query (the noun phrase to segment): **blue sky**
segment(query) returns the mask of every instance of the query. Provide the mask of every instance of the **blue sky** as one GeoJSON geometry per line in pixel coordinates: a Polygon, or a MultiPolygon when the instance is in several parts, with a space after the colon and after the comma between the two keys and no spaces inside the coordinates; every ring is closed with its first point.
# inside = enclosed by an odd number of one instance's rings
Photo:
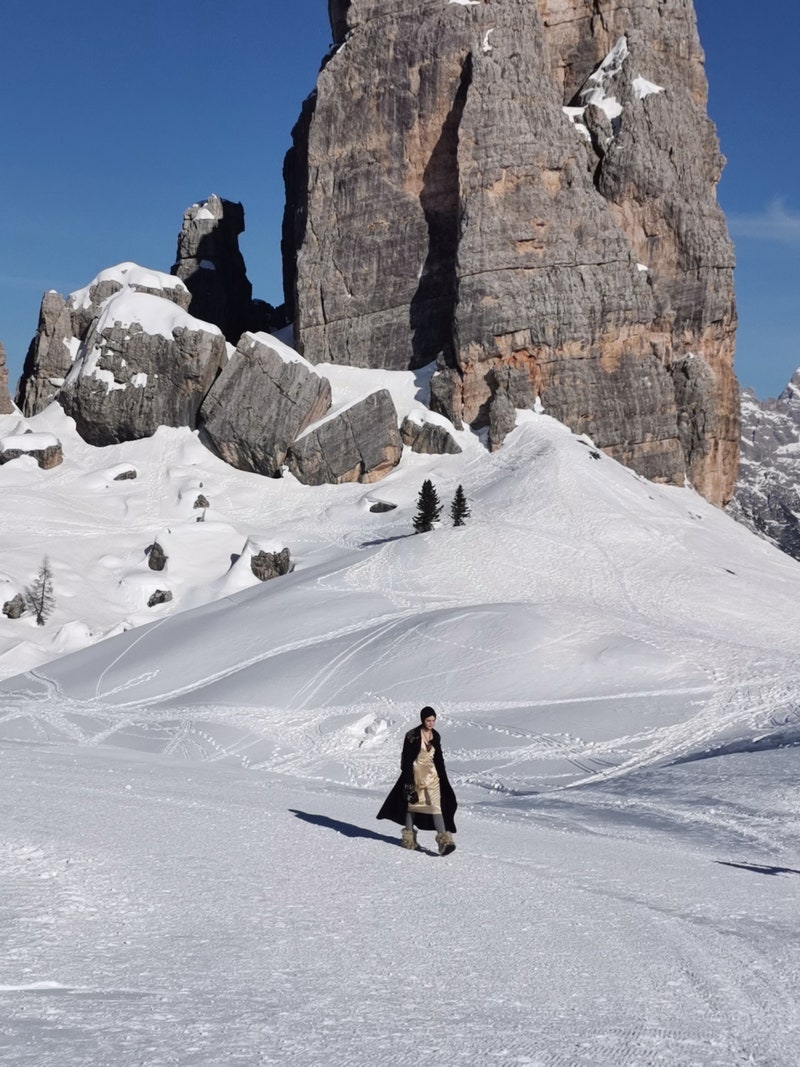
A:
{"type": "MultiPolygon", "coordinates": [[[[42,291],[53,288],[65,294],[84,285],[101,269],[126,259],[169,271],[184,208],[214,193],[244,203],[247,228],[240,243],[256,295],[277,304],[282,300],[279,246],[283,196],[281,166],[301,101],[313,87],[319,63],[330,41],[326,0],[292,0],[285,4],[255,0],[141,0],[134,6],[87,0],[78,4],[7,0],[0,57],[0,121],[5,149],[0,178],[0,331],[14,382],[36,323],[42,291]]],[[[695,0],[710,82],[710,107],[728,163],[718,194],[738,250],[736,280],[740,322],[736,363],[739,379],[763,397],[777,395],[800,362],[800,156],[794,82],[800,9],[793,0],[773,0],[754,11],[750,0],[695,0]]]]}

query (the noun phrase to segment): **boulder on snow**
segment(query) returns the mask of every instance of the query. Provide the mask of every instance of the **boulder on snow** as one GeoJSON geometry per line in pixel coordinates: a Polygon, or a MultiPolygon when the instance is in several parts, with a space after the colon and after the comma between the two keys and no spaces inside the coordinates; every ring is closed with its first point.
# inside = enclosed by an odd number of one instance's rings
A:
{"type": "Polygon", "coordinates": [[[147,602],[147,607],[152,607],[172,601],[173,597],[172,591],[170,590],[157,589],[149,598],[147,602]]]}
{"type": "Polygon", "coordinates": [[[400,434],[404,444],[410,446],[413,452],[424,454],[460,454],[462,450],[443,423],[434,421],[422,412],[413,412],[404,419],[400,429],[400,434]]]}
{"type": "Polygon", "coordinates": [[[159,571],[163,571],[168,560],[168,556],[157,540],[150,548],[148,552],[148,565],[151,570],[159,571]]]}
{"type": "Polygon", "coordinates": [[[234,355],[212,386],[201,408],[200,417],[204,433],[213,447],[224,460],[237,468],[269,476],[278,476],[290,445],[310,425],[325,415],[331,404],[331,385],[305,360],[275,338],[265,334],[246,333],[241,339],[234,355]]]}
{"type": "Polygon", "coordinates": [[[26,609],[25,599],[21,593],[17,593],[13,598],[5,602],[2,607],[2,613],[10,619],[18,619],[25,613],[26,609]]]}
{"type": "Polygon", "coordinates": [[[264,550],[257,551],[251,556],[250,564],[253,575],[261,582],[289,573],[293,567],[288,547],[276,552],[271,552],[264,550]]]}
{"type": "Polygon", "coordinates": [[[100,272],[88,285],[65,298],[53,290],[44,294],[41,305],[38,328],[28,350],[18,391],[17,402],[25,417],[37,414],[56,398],[92,325],[106,300],[124,289],[160,297],[187,310],[191,297],[189,291],[179,279],[165,273],[147,269],[131,262],[124,262],[100,272]]]}
{"type": "Polygon", "coordinates": [[[38,466],[42,469],[50,469],[59,465],[63,462],[63,455],[61,442],[52,434],[27,432],[19,434],[15,434],[0,438],[0,465],[23,456],[29,456],[35,459],[38,466]]]}
{"type": "Polygon", "coordinates": [[[74,418],[79,433],[89,443],[100,446],[151,436],[161,426],[196,426],[200,404],[227,357],[225,339],[217,328],[192,317],[177,304],[161,297],[124,288],[107,299],[90,327],[57,398],[68,415],[74,418]]]}
{"type": "Polygon", "coordinates": [[[314,485],[357,481],[367,483],[376,481],[388,474],[400,461],[403,446],[397,424],[397,413],[389,391],[384,389],[371,394],[311,429],[292,444],[285,459],[291,472],[304,484],[314,485]]]}

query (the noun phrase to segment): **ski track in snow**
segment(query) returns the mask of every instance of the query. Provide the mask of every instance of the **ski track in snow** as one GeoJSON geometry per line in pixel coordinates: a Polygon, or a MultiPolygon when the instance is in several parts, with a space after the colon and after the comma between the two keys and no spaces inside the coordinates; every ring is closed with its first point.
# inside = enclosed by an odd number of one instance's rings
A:
{"type": "Polygon", "coordinates": [[[20,1067],[76,1067],[91,1064],[400,1064],[676,1065],[794,1064],[800,1024],[794,991],[797,976],[796,883],[721,866],[730,852],[715,845],[713,833],[694,847],[656,839],[641,825],[626,836],[598,833],[580,810],[554,825],[542,814],[467,804],[460,814],[457,852],[447,859],[400,850],[395,826],[373,820],[379,796],[224,768],[145,759],[106,749],[7,749],[1,801],[27,813],[0,838],[4,882],[0,995],[0,1062],[20,1067]]]}
{"type": "MultiPolygon", "coordinates": [[[[4,656],[39,665],[0,686],[0,1062],[19,1067],[151,1067],[198,1064],[465,1065],[795,1067],[800,1026],[796,1001],[800,711],[794,680],[800,667],[800,571],[687,491],[649,485],[545,418],[529,422],[492,456],[464,434],[462,457],[406,457],[379,489],[398,508],[379,517],[367,511],[375,486],[300,487],[290,479],[258,482],[207,457],[192,436],[174,431],[102,455],[67,436],[66,461],[47,481],[55,516],[44,531],[59,554],[67,542],[75,559],[59,562],[64,621],[99,600],[97,631],[120,621],[126,580],[143,589],[144,550],[163,529],[186,538],[168,578],[182,607],[214,603],[177,614],[129,616],[157,622],[42,666],[48,647],[32,627],[1,618],[4,656]],[[443,861],[423,834],[420,854],[400,850],[398,828],[373,818],[397,774],[402,737],[425,702],[436,704],[450,773],[459,797],[457,852],[443,861]],[[227,556],[248,536],[277,541],[289,532],[299,560],[296,572],[263,588],[230,585],[227,556]],[[466,527],[410,537],[409,523],[419,482],[429,475],[446,495],[463,482],[475,513],[466,527]],[[223,559],[206,557],[190,506],[201,484],[225,532],[223,559]],[[136,456],[141,485],[105,486],[103,470],[136,456]]],[[[33,559],[28,489],[0,524],[4,545],[33,559]]],[[[11,463],[0,472],[4,494],[25,481],[11,463]]],[[[46,474],[28,471],[35,489],[46,474]]]]}

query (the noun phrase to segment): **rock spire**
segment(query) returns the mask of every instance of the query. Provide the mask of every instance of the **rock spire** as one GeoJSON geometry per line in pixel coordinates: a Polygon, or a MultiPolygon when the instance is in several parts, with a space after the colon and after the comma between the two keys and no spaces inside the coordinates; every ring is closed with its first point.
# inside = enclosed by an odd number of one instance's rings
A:
{"type": "Polygon", "coordinates": [[[287,304],[294,316],[296,346],[312,363],[329,362],[401,369],[437,362],[431,405],[458,424],[491,425],[496,448],[513,407],[542,401],[546,410],[646,477],[681,485],[686,479],[717,505],[729,500],[736,474],[739,431],[738,389],[732,366],[736,319],[733,292],[733,250],[714,194],[724,160],[706,110],[707,87],[692,0],[645,0],[626,6],[607,0],[514,0],[446,3],[442,0],[328,0],[334,44],[295,130],[285,166],[287,197],[283,247],[287,304]]]}
{"type": "Polygon", "coordinates": [[[245,263],[239,248],[238,237],[245,230],[243,206],[213,194],[205,201],[191,205],[184,214],[182,227],[178,237],[176,259],[171,272],[183,281],[191,294],[190,312],[193,316],[218,326],[229,342],[235,345],[246,330],[267,329],[266,304],[252,299],[252,287],[247,277],[245,263]]]}

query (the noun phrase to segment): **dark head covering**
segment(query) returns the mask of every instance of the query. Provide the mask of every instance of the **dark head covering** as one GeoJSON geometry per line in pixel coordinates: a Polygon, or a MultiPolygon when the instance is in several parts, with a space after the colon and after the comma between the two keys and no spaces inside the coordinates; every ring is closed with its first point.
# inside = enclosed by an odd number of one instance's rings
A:
{"type": "Polygon", "coordinates": [[[421,709],[420,714],[420,720],[423,724],[426,718],[432,717],[436,718],[436,712],[432,707],[426,706],[421,709]]]}

